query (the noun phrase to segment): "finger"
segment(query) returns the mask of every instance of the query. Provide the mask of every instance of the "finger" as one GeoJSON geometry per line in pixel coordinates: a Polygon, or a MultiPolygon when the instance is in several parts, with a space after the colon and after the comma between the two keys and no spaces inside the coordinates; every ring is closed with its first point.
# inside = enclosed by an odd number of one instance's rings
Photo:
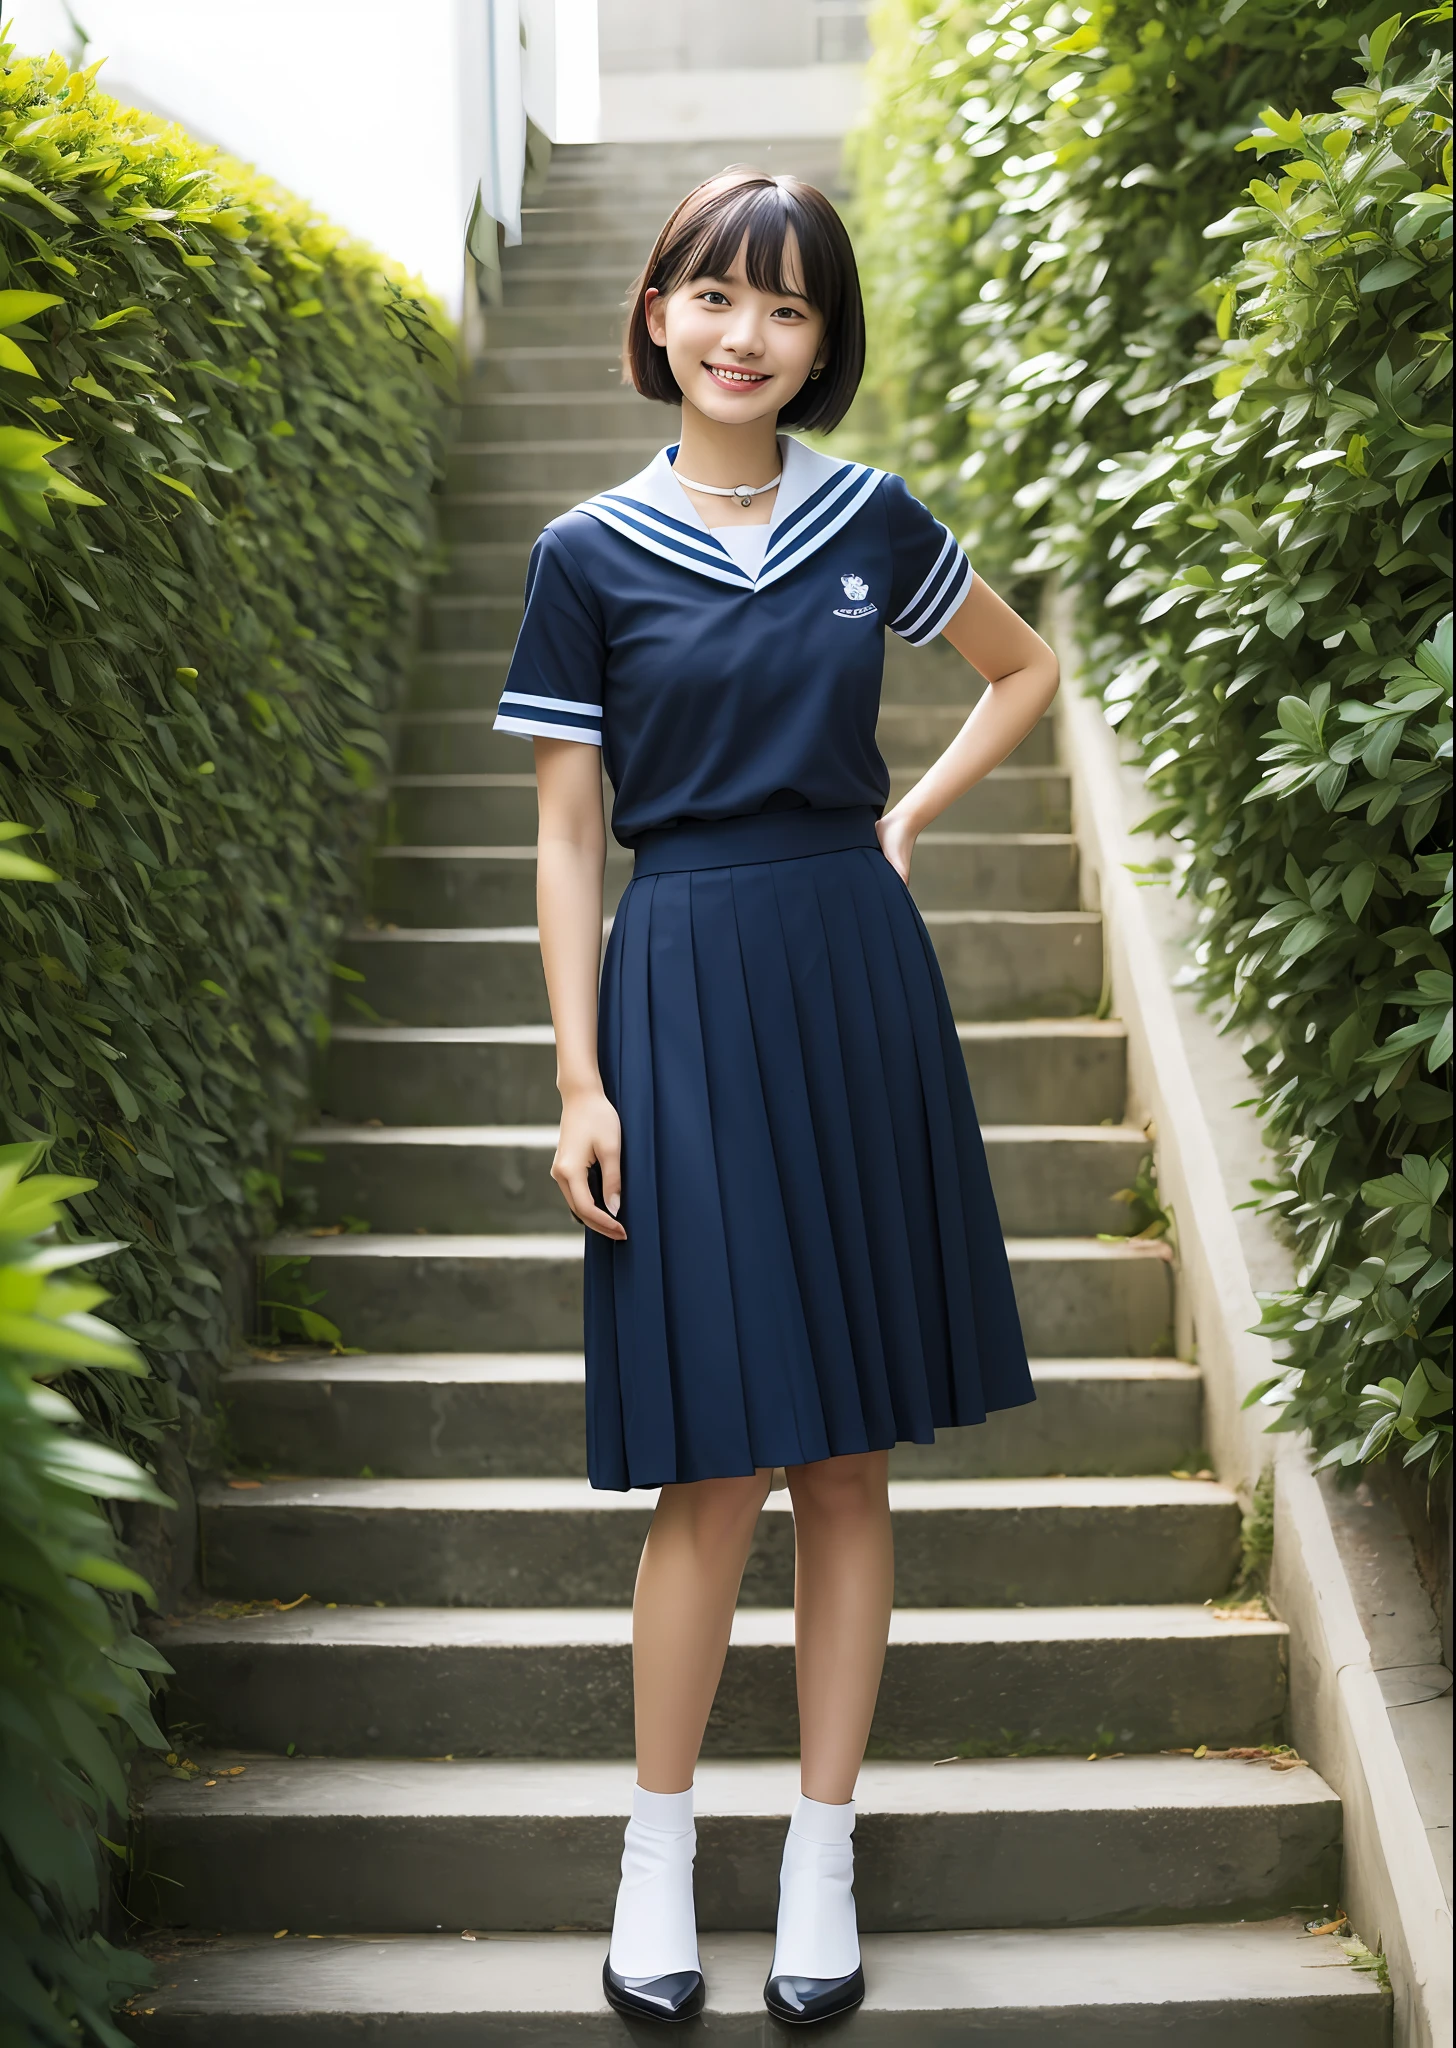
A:
{"type": "Polygon", "coordinates": [[[615,1147],[610,1149],[602,1148],[598,1155],[602,1192],[602,1205],[612,1217],[618,1217],[620,1210],[622,1182],[621,1171],[620,1149],[615,1147]]]}
{"type": "Polygon", "coordinates": [[[558,1180],[572,1212],[583,1224],[604,1236],[620,1241],[626,1238],[625,1229],[612,1215],[596,1204],[590,1189],[586,1169],[562,1169],[558,1180]]]}

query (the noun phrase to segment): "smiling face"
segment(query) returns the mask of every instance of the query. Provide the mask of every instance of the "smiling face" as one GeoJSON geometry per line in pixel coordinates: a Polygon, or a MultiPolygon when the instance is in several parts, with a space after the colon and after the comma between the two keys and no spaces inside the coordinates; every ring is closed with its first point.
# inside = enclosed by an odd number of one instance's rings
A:
{"type": "Polygon", "coordinates": [[[774,416],[795,397],[821,359],[826,322],[805,296],[797,243],[791,229],[784,241],[782,275],[786,289],[774,292],[749,283],[745,238],[725,275],[690,277],[667,293],[650,290],[644,295],[647,326],[653,342],[664,350],[684,403],[718,424],[739,424],[774,416]]]}

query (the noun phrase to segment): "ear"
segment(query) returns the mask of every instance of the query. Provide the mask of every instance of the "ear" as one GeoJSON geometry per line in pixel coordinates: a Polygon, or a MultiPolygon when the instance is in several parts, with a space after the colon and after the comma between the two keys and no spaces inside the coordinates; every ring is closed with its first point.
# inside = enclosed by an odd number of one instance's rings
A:
{"type": "Polygon", "coordinates": [[[648,332],[654,344],[660,347],[666,347],[666,328],[663,293],[656,288],[649,287],[643,294],[643,308],[648,332]]]}

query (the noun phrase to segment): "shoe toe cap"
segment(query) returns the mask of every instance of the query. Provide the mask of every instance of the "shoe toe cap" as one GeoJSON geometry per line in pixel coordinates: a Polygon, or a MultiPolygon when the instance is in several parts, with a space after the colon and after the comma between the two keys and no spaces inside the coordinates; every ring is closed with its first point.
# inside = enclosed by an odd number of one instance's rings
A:
{"type": "Polygon", "coordinates": [[[846,1976],[830,1979],[799,1977],[783,1974],[771,1977],[765,1986],[764,1999],[770,2011],[793,2021],[806,2023],[830,2017],[839,2012],[848,2010],[862,2001],[865,1991],[862,1967],[846,1976]]]}

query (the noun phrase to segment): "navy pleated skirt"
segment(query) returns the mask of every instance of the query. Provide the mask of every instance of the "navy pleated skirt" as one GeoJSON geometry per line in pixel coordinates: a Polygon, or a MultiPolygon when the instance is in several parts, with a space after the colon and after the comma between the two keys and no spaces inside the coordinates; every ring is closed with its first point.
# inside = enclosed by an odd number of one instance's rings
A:
{"type": "Polygon", "coordinates": [[[879,849],[871,811],[791,811],[674,828],[642,843],[605,952],[600,1009],[600,1057],[605,1089],[622,1117],[624,1244],[587,1233],[585,1319],[589,1474],[593,1487],[616,1490],[728,1476],[890,1447],[1034,1398],[999,1221],[955,1026],[929,936],[906,888],[879,849]]]}

